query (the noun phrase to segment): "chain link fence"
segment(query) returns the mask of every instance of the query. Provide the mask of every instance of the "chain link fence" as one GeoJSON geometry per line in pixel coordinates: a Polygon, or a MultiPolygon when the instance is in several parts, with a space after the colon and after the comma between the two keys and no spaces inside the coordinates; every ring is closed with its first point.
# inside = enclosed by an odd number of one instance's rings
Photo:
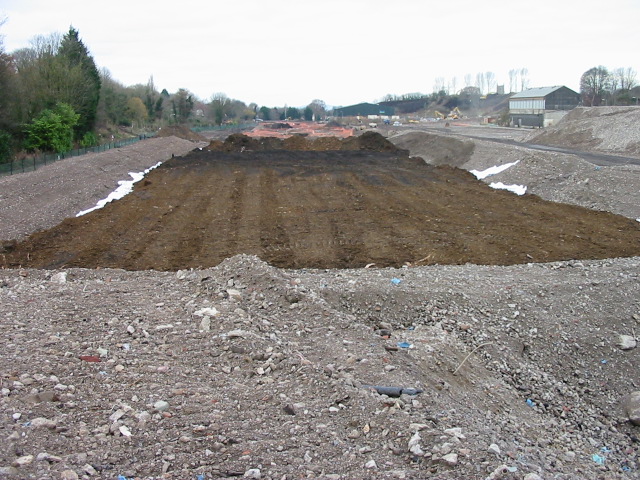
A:
{"type": "Polygon", "coordinates": [[[139,136],[111,142],[93,147],[75,149],[62,153],[54,153],[35,155],[5,163],[0,164],[0,176],[4,176],[33,171],[42,166],[67,158],[83,155],[87,153],[103,152],[114,148],[118,148],[136,143],[141,140],[153,137],[156,133],[148,133],[139,136]]]}

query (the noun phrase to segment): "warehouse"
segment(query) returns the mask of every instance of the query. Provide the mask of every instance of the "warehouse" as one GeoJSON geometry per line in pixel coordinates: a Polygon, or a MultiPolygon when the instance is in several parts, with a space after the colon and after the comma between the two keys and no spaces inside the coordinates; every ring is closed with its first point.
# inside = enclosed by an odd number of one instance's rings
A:
{"type": "Polygon", "coordinates": [[[509,100],[509,109],[510,123],[512,126],[545,127],[552,125],[565,115],[570,110],[578,106],[580,99],[580,95],[576,92],[564,86],[554,86],[530,89],[512,95],[509,100]]]}

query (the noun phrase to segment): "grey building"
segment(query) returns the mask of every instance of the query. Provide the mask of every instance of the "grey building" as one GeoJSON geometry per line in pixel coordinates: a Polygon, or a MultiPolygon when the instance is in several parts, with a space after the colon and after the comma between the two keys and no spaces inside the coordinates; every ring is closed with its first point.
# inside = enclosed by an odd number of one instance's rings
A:
{"type": "Polygon", "coordinates": [[[576,107],[580,102],[580,95],[576,92],[564,86],[554,86],[530,89],[512,95],[509,100],[509,107],[510,125],[515,126],[542,127],[550,126],[555,123],[561,118],[570,110],[576,107]]]}
{"type": "Polygon", "coordinates": [[[365,116],[371,115],[390,116],[395,114],[395,109],[390,106],[385,106],[377,104],[365,103],[360,103],[360,104],[344,107],[335,108],[333,112],[333,116],[340,117],[365,116]]]}

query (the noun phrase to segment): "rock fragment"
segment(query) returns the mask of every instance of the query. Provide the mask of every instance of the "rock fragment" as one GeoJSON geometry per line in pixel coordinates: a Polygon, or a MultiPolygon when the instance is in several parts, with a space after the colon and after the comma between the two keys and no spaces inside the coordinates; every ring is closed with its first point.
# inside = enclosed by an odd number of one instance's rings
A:
{"type": "Polygon", "coordinates": [[[634,391],[623,398],[622,403],[622,408],[624,413],[632,424],[640,426],[640,391],[634,391]]]}

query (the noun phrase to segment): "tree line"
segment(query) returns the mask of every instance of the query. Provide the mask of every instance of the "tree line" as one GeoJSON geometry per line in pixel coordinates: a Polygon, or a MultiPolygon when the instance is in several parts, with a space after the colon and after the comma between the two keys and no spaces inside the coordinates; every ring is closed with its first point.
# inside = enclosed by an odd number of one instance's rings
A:
{"type": "Polygon", "coordinates": [[[152,77],[144,84],[126,86],[114,79],[107,68],[99,69],[77,30],[72,25],[67,33],[34,36],[29,46],[10,53],[6,52],[0,35],[0,163],[8,161],[17,155],[30,152],[64,152],[76,147],[89,147],[121,137],[171,124],[186,124],[205,126],[241,123],[260,118],[267,120],[290,119],[321,119],[325,114],[326,105],[320,100],[315,100],[305,108],[268,108],[228,98],[224,93],[216,93],[207,101],[202,101],[183,87],[172,93],[157,88],[152,77]]]}
{"type": "Polygon", "coordinates": [[[580,90],[583,106],[620,105],[638,105],[640,94],[637,81],[637,73],[631,67],[623,68],[617,68],[610,71],[605,66],[597,66],[588,70],[581,76],[580,85],[580,90]]]}

